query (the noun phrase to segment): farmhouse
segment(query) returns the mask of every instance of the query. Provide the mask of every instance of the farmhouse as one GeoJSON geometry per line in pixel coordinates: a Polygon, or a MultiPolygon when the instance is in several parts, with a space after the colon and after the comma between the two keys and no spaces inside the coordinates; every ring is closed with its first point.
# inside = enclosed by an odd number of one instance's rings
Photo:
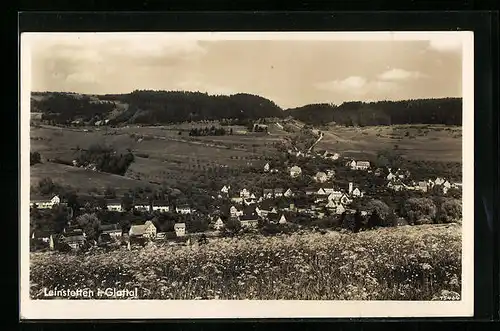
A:
{"type": "Polygon", "coordinates": [[[142,212],[149,212],[151,207],[149,202],[145,201],[139,201],[135,203],[134,204],[134,210],[142,212]]]}
{"type": "Polygon", "coordinates": [[[435,185],[440,185],[444,184],[445,181],[446,180],[440,177],[437,177],[434,182],[435,185]]]}
{"type": "Polygon", "coordinates": [[[61,201],[58,195],[56,195],[51,199],[35,199],[31,201],[31,207],[35,207],[39,209],[51,209],[54,205],[58,205],[62,202],[61,201]]]}
{"type": "Polygon", "coordinates": [[[39,240],[46,243],[49,243],[50,237],[50,233],[45,231],[39,230],[35,230],[33,231],[32,232],[31,239],[35,240],[39,240]]]}
{"type": "Polygon", "coordinates": [[[339,201],[343,194],[342,192],[338,191],[334,191],[329,194],[327,199],[330,200],[335,201],[339,201]]]}
{"type": "Polygon", "coordinates": [[[225,185],[221,188],[221,192],[227,194],[229,193],[230,187],[231,186],[227,186],[225,185]]]}
{"type": "Polygon", "coordinates": [[[251,194],[250,191],[249,191],[245,188],[241,190],[240,193],[240,197],[244,199],[247,198],[249,198],[251,194]]]}
{"type": "Polygon", "coordinates": [[[325,206],[325,208],[332,210],[337,208],[337,203],[333,200],[328,200],[328,202],[325,206]]]}
{"type": "Polygon", "coordinates": [[[242,204],[241,203],[243,202],[243,198],[241,197],[232,197],[231,200],[233,202],[242,204]]]}
{"type": "Polygon", "coordinates": [[[129,236],[132,237],[145,237],[150,238],[152,239],[156,237],[157,230],[153,223],[150,221],[146,221],[144,224],[140,225],[132,225],[129,231],[129,236]]]}
{"type": "Polygon", "coordinates": [[[322,183],[326,182],[328,179],[328,177],[326,173],[324,172],[317,172],[315,176],[313,177],[315,181],[322,183]]]}
{"type": "Polygon", "coordinates": [[[279,220],[279,224],[283,224],[287,223],[287,222],[286,218],[284,214],[282,214],[279,220]]]}
{"type": "Polygon", "coordinates": [[[424,181],[419,181],[417,187],[416,185],[415,189],[423,192],[427,192],[428,190],[428,183],[424,181]]]}
{"type": "Polygon", "coordinates": [[[154,211],[163,212],[169,212],[170,210],[170,209],[169,205],[165,202],[153,202],[152,206],[152,210],[154,211]]]}
{"type": "Polygon", "coordinates": [[[122,236],[122,228],[118,225],[120,224],[106,224],[100,226],[101,233],[110,235],[112,239],[113,238],[117,238],[122,236]]]}
{"type": "Polygon", "coordinates": [[[370,169],[370,162],[368,161],[356,161],[354,160],[350,162],[349,161],[348,166],[353,170],[367,170],[369,167],[370,169]]]}
{"type": "Polygon", "coordinates": [[[231,206],[229,210],[230,214],[231,217],[235,217],[240,216],[244,213],[243,212],[239,210],[234,206],[231,206]]]}
{"type": "Polygon", "coordinates": [[[270,171],[270,167],[269,163],[266,163],[264,166],[264,172],[269,172],[270,171]]]}
{"type": "Polygon", "coordinates": [[[175,223],[174,226],[174,230],[176,234],[178,237],[182,237],[186,235],[186,224],[184,223],[175,223]]]}
{"type": "Polygon", "coordinates": [[[107,233],[101,233],[98,238],[97,243],[100,246],[106,246],[116,241],[107,233]]]}
{"type": "Polygon", "coordinates": [[[290,170],[290,176],[293,178],[299,177],[302,173],[302,169],[301,168],[297,166],[293,166],[290,170]]]}
{"type": "Polygon", "coordinates": [[[193,210],[192,210],[190,206],[186,205],[181,205],[176,207],[176,213],[183,214],[191,214],[193,210]]]}
{"type": "Polygon", "coordinates": [[[246,228],[256,228],[258,225],[258,220],[257,215],[243,215],[240,220],[240,223],[241,227],[246,228]]]}
{"type": "Polygon", "coordinates": [[[117,200],[109,200],[106,202],[107,208],[110,211],[114,211],[121,212],[123,211],[121,201],[117,200]]]}
{"type": "Polygon", "coordinates": [[[336,209],[336,214],[340,215],[341,214],[345,212],[346,211],[345,207],[341,204],[339,204],[336,209]]]}
{"type": "Polygon", "coordinates": [[[283,196],[284,195],[286,197],[293,197],[294,195],[293,191],[289,188],[284,192],[283,196]]]}
{"type": "Polygon", "coordinates": [[[316,195],[324,196],[327,195],[327,194],[323,188],[321,188],[316,191],[316,195]]]}
{"type": "Polygon", "coordinates": [[[273,198],[274,194],[273,189],[263,189],[263,197],[267,199],[269,199],[273,198]]]}
{"type": "Polygon", "coordinates": [[[285,190],[281,188],[277,188],[275,189],[274,190],[274,195],[276,198],[284,196],[283,195],[284,191],[285,190]]]}
{"type": "Polygon", "coordinates": [[[64,242],[70,246],[73,250],[78,250],[82,248],[85,243],[86,240],[84,235],[82,234],[73,234],[69,235],[65,235],[63,241],[64,242]]]}
{"type": "Polygon", "coordinates": [[[352,196],[357,197],[362,197],[363,195],[363,193],[359,190],[360,189],[356,187],[352,192],[351,191],[352,196]]]}
{"type": "Polygon", "coordinates": [[[225,226],[223,221],[222,221],[221,217],[217,217],[216,221],[214,222],[213,227],[214,229],[219,231],[220,230],[225,226]]]}

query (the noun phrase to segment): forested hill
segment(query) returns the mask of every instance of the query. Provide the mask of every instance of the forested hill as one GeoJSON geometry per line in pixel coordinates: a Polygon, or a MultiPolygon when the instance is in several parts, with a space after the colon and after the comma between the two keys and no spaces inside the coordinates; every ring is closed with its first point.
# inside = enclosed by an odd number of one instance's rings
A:
{"type": "Polygon", "coordinates": [[[350,126],[355,125],[363,126],[401,124],[431,124],[462,125],[462,98],[443,98],[441,99],[423,99],[399,101],[383,101],[366,103],[364,102],[347,102],[338,106],[331,104],[313,104],[287,110],[286,113],[292,116],[296,119],[312,125],[319,125],[334,122],[338,124],[350,126]]]}
{"type": "Polygon", "coordinates": [[[48,92],[44,93],[32,93],[32,112],[42,112],[44,119],[51,120],[57,123],[64,124],[76,120],[91,123],[100,120],[110,119],[110,124],[128,123],[145,124],[173,123],[177,122],[207,120],[217,120],[225,118],[238,119],[255,119],[267,117],[282,117],[284,113],[282,109],[271,101],[259,96],[242,93],[228,96],[220,95],[209,95],[205,93],[195,92],[153,91],[135,91],[128,94],[100,95],[93,96],[70,93],[48,92]]]}
{"type": "Polygon", "coordinates": [[[435,124],[462,125],[462,98],[425,99],[398,101],[383,101],[367,103],[361,102],[347,102],[340,105],[326,104],[312,104],[284,111],[271,100],[255,95],[241,93],[232,95],[210,95],[198,92],[166,91],[149,91],[141,90],[126,94],[93,95],[59,92],[33,92],[31,99],[31,112],[43,112],[43,119],[58,124],[67,124],[78,119],[83,124],[92,124],[101,120],[109,120],[108,124],[164,124],[191,121],[229,119],[248,120],[273,117],[277,118],[291,116],[308,124],[317,125],[333,122],[342,125],[358,125],[363,126],[401,124],[435,124]]]}

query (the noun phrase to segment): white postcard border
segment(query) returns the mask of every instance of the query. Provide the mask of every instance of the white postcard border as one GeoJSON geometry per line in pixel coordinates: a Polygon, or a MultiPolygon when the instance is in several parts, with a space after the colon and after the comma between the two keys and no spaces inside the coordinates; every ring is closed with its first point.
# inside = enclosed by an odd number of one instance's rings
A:
{"type": "MultiPolygon", "coordinates": [[[[151,33],[132,33],[143,36],[161,34],[169,38],[191,38],[201,40],[277,40],[425,40],[440,38],[462,38],[463,137],[463,214],[462,237],[462,290],[461,301],[450,302],[428,301],[309,301],[211,300],[62,300],[31,300],[29,292],[30,285],[29,274],[29,215],[30,185],[29,162],[30,140],[29,136],[31,63],[29,46],[32,41],[38,38],[75,38],[76,33],[23,33],[21,39],[21,96],[20,112],[21,128],[20,140],[21,150],[20,245],[20,319],[200,319],[223,318],[301,318],[364,317],[444,317],[473,316],[474,278],[474,116],[474,75],[473,32],[467,31],[454,32],[428,31],[424,32],[255,32],[151,33]]],[[[77,33],[80,38],[94,37],[97,33],[77,33]]],[[[131,33],[119,33],[126,38],[131,33]]],[[[98,33],[113,35],[117,33],[98,33]]]]}

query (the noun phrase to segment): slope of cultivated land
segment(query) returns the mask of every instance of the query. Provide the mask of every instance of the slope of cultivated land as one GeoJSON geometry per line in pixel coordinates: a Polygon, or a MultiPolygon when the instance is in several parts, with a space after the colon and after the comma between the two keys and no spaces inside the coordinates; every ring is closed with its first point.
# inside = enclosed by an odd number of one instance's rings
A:
{"type": "MultiPolygon", "coordinates": [[[[211,239],[206,246],[170,246],[152,243],[144,248],[124,249],[109,252],[95,251],[89,254],[72,255],[52,252],[30,253],[31,298],[43,299],[43,288],[73,289],[86,288],[93,289],[119,286],[122,290],[139,288],[139,299],[257,299],[352,300],[459,300],[461,289],[461,226],[455,224],[396,227],[355,233],[329,232],[325,234],[313,233],[300,233],[270,237],[254,235],[232,238],[211,239]]],[[[94,299],[112,299],[107,297],[94,299]]]]}
{"type": "Polygon", "coordinates": [[[324,139],[316,146],[316,149],[326,149],[342,153],[346,156],[358,157],[367,156],[374,156],[378,151],[386,149],[393,149],[397,144],[397,148],[403,156],[409,159],[438,161],[455,162],[461,162],[462,158],[462,127],[430,125],[399,125],[397,126],[351,127],[335,126],[330,126],[321,130],[325,135],[324,139]]]}
{"type": "Polygon", "coordinates": [[[114,188],[119,195],[130,189],[147,186],[152,187],[157,186],[151,184],[146,181],[140,181],[117,175],[99,172],[55,163],[46,162],[41,164],[37,164],[30,167],[30,179],[31,185],[36,187],[40,180],[47,177],[53,180],[53,182],[63,186],[70,186],[79,192],[86,193],[92,190],[97,190],[101,192],[108,187],[114,188]]]}

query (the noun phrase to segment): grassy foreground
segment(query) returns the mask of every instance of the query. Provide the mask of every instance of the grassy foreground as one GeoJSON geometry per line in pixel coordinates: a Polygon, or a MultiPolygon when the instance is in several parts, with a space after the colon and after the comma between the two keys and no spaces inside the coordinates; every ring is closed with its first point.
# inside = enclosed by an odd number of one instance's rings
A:
{"type": "Polygon", "coordinates": [[[204,246],[179,247],[151,245],[142,249],[129,251],[125,250],[77,255],[54,253],[30,253],[31,298],[44,299],[44,288],[55,289],[93,289],[104,288],[131,289],[138,288],[139,299],[185,299],[336,300],[460,300],[461,284],[461,226],[454,224],[441,226],[430,225],[388,228],[354,234],[333,232],[325,234],[309,233],[270,237],[255,236],[251,237],[214,239],[204,246]]]}

